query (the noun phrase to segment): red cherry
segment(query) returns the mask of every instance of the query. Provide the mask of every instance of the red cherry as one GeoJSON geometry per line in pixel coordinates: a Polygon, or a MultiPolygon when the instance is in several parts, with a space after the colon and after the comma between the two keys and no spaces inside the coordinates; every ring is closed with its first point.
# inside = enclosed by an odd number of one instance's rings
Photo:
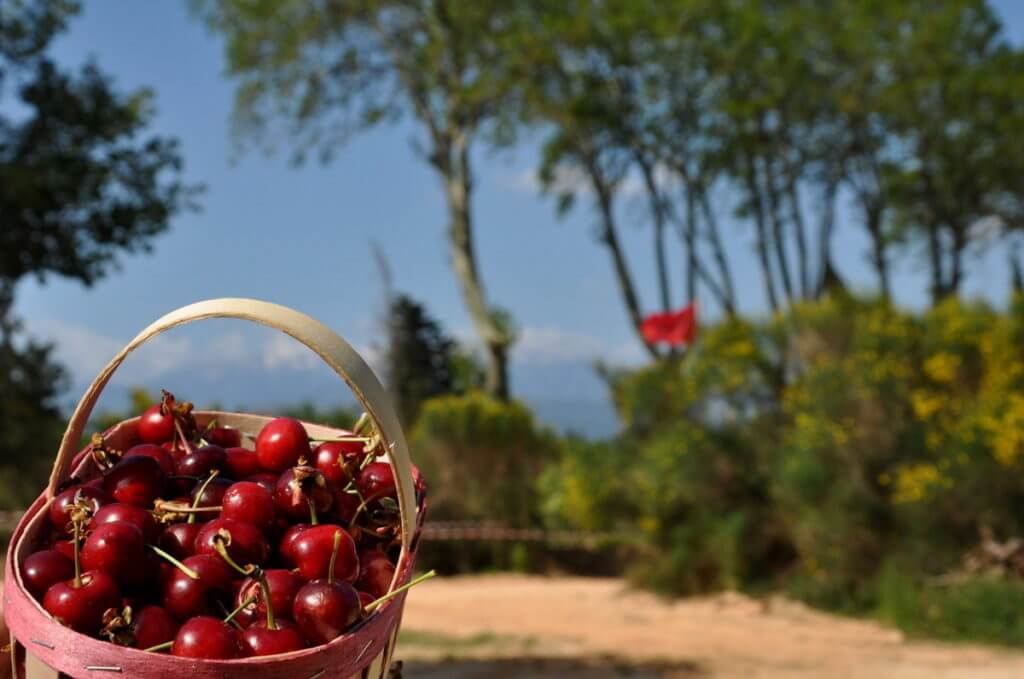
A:
{"type": "Polygon", "coordinates": [[[188,476],[200,479],[206,478],[213,469],[222,470],[226,467],[227,454],[222,447],[214,445],[206,445],[181,458],[176,465],[176,475],[188,476]]]}
{"type": "Polygon", "coordinates": [[[261,469],[258,458],[255,452],[241,447],[228,447],[226,450],[226,470],[232,479],[244,479],[252,475],[260,473],[261,469]]]}
{"type": "Polygon", "coordinates": [[[188,452],[183,446],[180,441],[174,440],[176,441],[169,441],[162,444],[160,446],[170,454],[175,464],[176,465],[188,452]]]}
{"type": "Polygon", "coordinates": [[[298,591],[292,610],[294,621],[305,638],[312,644],[324,644],[338,637],[362,617],[362,605],[355,589],[348,582],[338,581],[316,580],[305,585],[298,591]]]}
{"type": "Polygon", "coordinates": [[[308,436],[302,424],[297,420],[290,418],[276,418],[267,423],[258,434],[256,441],[256,451],[260,464],[265,470],[280,472],[296,465],[300,457],[308,457],[310,453],[308,436]]]}
{"type": "MultiPolygon", "coordinates": [[[[273,569],[264,571],[271,597],[271,605],[276,617],[290,618],[293,603],[298,590],[306,583],[301,577],[292,571],[281,569],[273,569]]],[[[266,606],[258,580],[248,577],[242,584],[235,597],[235,608],[241,606],[246,600],[255,597],[256,602],[246,607],[236,618],[245,625],[256,620],[265,619],[267,611],[266,606]]]]}
{"type": "Polygon", "coordinates": [[[74,542],[73,538],[68,540],[56,540],[51,546],[51,548],[61,553],[69,559],[74,560],[74,542]]]}
{"type": "Polygon", "coordinates": [[[311,504],[317,515],[324,514],[334,502],[333,492],[324,475],[314,468],[306,466],[298,466],[284,471],[278,479],[274,493],[274,500],[279,511],[285,516],[294,520],[299,520],[311,516],[311,504]]]}
{"type": "Polygon", "coordinates": [[[361,503],[358,494],[346,492],[341,486],[334,486],[334,501],[331,512],[333,516],[338,518],[340,523],[349,523],[354,517],[361,503]]]}
{"type": "Polygon", "coordinates": [[[395,567],[384,553],[378,550],[363,549],[358,551],[359,565],[359,575],[355,583],[356,588],[370,593],[374,598],[380,598],[388,593],[395,574],[395,567]]]}
{"type": "Polygon", "coordinates": [[[56,583],[47,590],[43,600],[43,608],[62,624],[84,634],[95,635],[99,630],[103,613],[108,609],[118,607],[121,602],[121,596],[116,583],[112,577],[102,572],[86,572],[81,577],[81,584],[77,586],[74,578],[66,581],[56,583]]]}
{"type": "Polygon", "coordinates": [[[291,542],[290,553],[293,559],[290,563],[302,577],[308,580],[327,577],[333,551],[335,534],[340,533],[341,537],[333,574],[334,578],[351,582],[355,580],[359,572],[359,564],[354,541],[345,529],[335,525],[317,525],[303,531],[291,542]]]}
{"type": "Polygon", "coordinates": [[[197,482],[190,494],[189,503],[199,507],[214,507],[221,506],[223,498],[226,492],[233,484],[232,480],[220,478],[214,478],[208,482],[205,480],[197,482]],[[198,495],[200,490],[205,485],[201,498],[198,495]]]}
{"type": "Polygon", "coordinates": [[[376,599],[374,596],[364,591],[357,591],[358,596],[360,601],[361,607],[365,609],[365,607],[374,602],[376,599]]]}
{"type": "Polygon", "coordinates": [[[373,462],[362,469],[356,481],[356,485],[366,503],[385,497],[397,498],[397,492],[392,468],[389,463],[379,462],[373,462]]]}
{"type": "Polygon", "coordinates": [[[88,499],[94,514],[101,507],[111,502],[109,495],[101,488],[89,485],[73,486],[58,494],[50,505],[48,511],[48,515],[51,525],[64,535],[71,535],[70,524],[69,508],[81,499],[88,499]]]}
{"type": "Polygon", "coordinates": [[[242,643],[235,629],[219,619],[206,616],[197,616],[186,621],[178,631],[170,652],[175,656],[202,659],[234,659],[244,656],[242,643]]]}
{"type": "Polygon", "coordinates": [[[305,639],[296,626],[288,620],[275,620],[275,629],[269,629],[265,619],[250,626],[241,633],[243,643],[251,656],[266,656],[292,652],[305,648],[307,644],[305,639]]]}
{"type": "Polygon", "coordinates": [[[231,485],[224,494],[220,503],[222,507],[221,518],[241,520],[246,521],[265,531],[271,530],[274,526],[277,512],[273,496],[264,487],[257,483],[243,481],[231,485]]]}
{"type": "Polygon", "coordinates": [[[312,527],[310,524],[294,524],[287,529],[279,542],[278,551],[282,559],[285,563],[290,565],[296,563],[296,556],[294,550],[294,541],[305,531],[312,527]]]}
{"type": "Polygon", "coordinates": [[[194,554],[196,537],[205,524],[195,523],[176,523],[166,527],[161,534],[158,541],[158,546],[178,559],[183,559],[194,554]]]}
{"type": "Polygon", "coordinates": [[[123,586],[137,584],[145,577],[147,569],[142,567],[146,554],[146,544],[141,530],[135,525],[123,522],[103,523],[91,531],[81,550],[80,557],[82,566],[85,570],[106,572],[123,586]]]}
{"type": "Polygon", "coordinates": [[[161,404],[156,404],[146,409],[140,417],[137,428],[139,437],[145,443],[160,444],[171,439],[174,433],[174,419],[172,414],[163,414],[161,404]]]}
{"type": "Polygon", "coordinates": [[[150,507],[163,490],[164,475],[157,460],[147,457],[133,457],[123,459],[107,472],[104,478],[104,489],[115,501],[144,507],[150,507]]]}
{"type": "Polygon", "coordinates": [[[207,443],[219,446],[226,449],[241,446],[242,437],[240,431],[234,428],[228,427],[215,427],[208,430],[202,437],[207,443]]]}
{"type": "Polygon", "coordinates": [[[272,494],[274,493],[279,476],[280,475],[270,472],[261,472],[247,477],[243,480],[256,483],[262,486],[272,494]]]}
{"type": "Polygon", "coordinates": [[[219,599],[225,599],[234,574],[230,567],[218,556],[196,555],[185,559],[182,563],[197,574],[199,578],[193,578],[176,567],[172,567],[162,584],[162,601],[167,610],[179,620],[184,620],[196,615],[215,612],[214,602],[219,599]]]}
{"type": "Polygon", "coordinates": [[[217,518],[207,523],[197,536],[195,544],[195,554],[206,554],[220,558],[219,552],[214,548],[220,534],[225,533],[230,536],[230,544],[226,545],[229,556],[240,565],[253,564],[262,564],[269,557],[269,548],[262,532],[251,523],[234,519],[217,518]]]}
{"type": "Polygon", "coordinates": [[[21,569],[23,580],[27,589],[37,599],[41,599],[50,587],[56,583],[74,578],[74,565],[73,560],[61,552],[54,549],[45,549],[29,555],[25,560],[21,569]]]}
{"type": "Polygon", "coordinates": [[[175,461],[173,455],[164,448],[160,446],[152,444],[140,444],[129,449],[124,455],[122,459],[134,457],[149,457],[158,462],[162,471],[165,475],[170,475],[174,474],[175,466],[175,461]]]}
{"type": "Polygon", "coordinates": [[[164,608],[154,605],[147,605],[135,613],[132,628],[135,641],[134,646],[140,649],[145,649],[174,640],[180,626],[173,616],[164,608]]]}
{"type": "Polygon", "coordinates": [[[102,507],[94,514],[91,525],[94,528],[104,524],[120,522],[128,523],[137,527],[148,542],[155,541],[160,533],[160,528],[151,512],[138,506],[121,503],[114,503],[102,507]]]}
{"type": "Polygon", "coordinates": [[[331,441],[322,443],[314,450],[314,462],[317,469],[321,471],[328,480],[335,484],[345,486],[358,469],[366,455],[364,451],[365,444],[361,441],[331,441]]]}

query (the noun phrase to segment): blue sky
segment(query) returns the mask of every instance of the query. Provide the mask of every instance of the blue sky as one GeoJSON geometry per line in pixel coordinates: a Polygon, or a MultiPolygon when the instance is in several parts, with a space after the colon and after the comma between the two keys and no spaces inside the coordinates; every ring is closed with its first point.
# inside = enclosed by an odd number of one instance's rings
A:
{"type": "MultiPolygon", "coordinates": [[[[290,166],[286,145],[276,155],[246,154],[234,162],[228,127],[234,85],[223,77],[222,42],[189,17],[182,2],[92,1],[55,46],[55,57],[72,66],[92,58],[124,89],[152,87],[158,112],[152,129],[181,139],[188,180],[206,184],[200,211],[176,217],[169,233],[156,240],[154,254],[123,258],[121,269],[90,289],[57,279],[20,284],[16,307],[32,334],[57,341],[79,389],[121,344],[164,311],[200,299],[219,296],[257,297],[293,306],[318,317],[372,354],[381,293],[369,246],[375,240],[388,253],[397,288],[424,302],[454,334],[471,339],[472,333],[446,260],[444,206],[436,177],[410,150],[417,129],[409,123],[380,128],[353,139],[329,165],[290,166]]],[[[582,204],[568,219],[556,219],[551,201],[535,193],[530,180],[538,146],[529,138],[513,152],[477,152],[478,186],[475,208],[479,257],[490,297],[513,313],[523,332],[513,356],[513,390],[537,406],[545,418],[578,427],[609,428],[610,409],[589,365],[598,358],[614,363],[637,363],[643,357],[626,321],[606,252],[592,239],[592,213],[582,204]]],[[[105,403],[115,407],[129,384],[171,385],[201,403],[211,400],[264,406],[300,398],[339,402],[345,393],[300,347],[265,330],[228,322],[214,322],[175,331],[128,362],[105,403]]],[[[762,312],[764,303],[747,229],[730,225],[727,242],[744,310],[762,312]]],[[[844,275],[867,290],[873,283],[863,254],[867,243],[849,223],[841,228],[835,250],[844,275]]],[[[1008,277],[1001,258],[993,255],[972,264],[966,293],[1004,300],[1008,277]]],[[[643,298],[653,305],[655,296],[648,229],[628,227],[626,242],[643,298]]],[[[901,302],[916,306],[924,301],[924,276],[911,265],[896,278],[901,302]]],[[[1015,41],[1024,40],[1024,1],[995,1],[1015,41]]],[[[630,224],[641,222],[640,197],[624,208],[630,224]]]]}

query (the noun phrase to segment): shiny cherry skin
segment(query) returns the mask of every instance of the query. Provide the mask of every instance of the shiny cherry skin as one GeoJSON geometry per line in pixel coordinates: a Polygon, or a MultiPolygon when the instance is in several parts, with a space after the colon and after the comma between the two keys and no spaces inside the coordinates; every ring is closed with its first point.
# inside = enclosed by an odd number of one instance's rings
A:
{"type": "Polygon", "coordinates": [[[44,549],[29,555],[25,560],[21,569],[22,577],[26,587],[36,599],[41,599],[52,585],[73,578],[74,574],[74,562],[63,553],[54,549],[44,549]]]}
{"type": "Polygon", "coordinates": [[[278,546],[278,553],[285,564],[294,564],[296,558],[294,550],[294,542],[302,533],[312,527],[310,524],[294,524],[287,528],[280,539],[278,546]]]}
{"type": "Polygon", "coordinates": [[[196,555],[183,560],[183,564],[194,571],[199,577],[194,579],[176,567],[171,567],[163,581],[161,589],[161,600],[166,610],[179,620],[185,620],[194,616],[216,612],[214,604],[217,600],[226,601],[228,592],[231,586],[234,573],[220,556],[196,555]]]}
{"type": "Polygon", "coordinates": [[[266,532],[274,528],[277,516],[277,511],[273,496],[259,483],[242,481],[232,484],[223,495],[220,503],[222,507],[221,518],[246,521],[266,532]]]}
{"type": "Polygon", "coordinates": [[[133,619],[132,630],[135,641],[134,646],[140,649],[145,649],[174,640],[180,626],[177,620],[163,607],[154,605],[148,605],[143,607],[134,614],[133,619]]]}
{"type": "Polygon", "coordinates": [[[122,503],[113,503],[100,508],[94,515],[90,525],[93,529],[103,524],[120,522],[132,524],[140,530],[147,542],[152,542],[156,541],[161,531],[159,526],[151,512],[141,507],[122,503]]]}
{"type": "MultiPolygon", "coordinates": [[[[293,604],[296,594],[306,581],[292,571],[281,569],[272,569],[264,571],[271,597],[272,608],[277,618],[290,618],[293,604]]],[[[252,578],[247,578],[242,584],[235,597],[235,604],[236,608],[250,598],[256,597],[256,602],[247,607],[236,617],[243,625],[266,618],[266,604],[263,598],[261,588],[258,581],[252,578]]]]}
{"type": "Polygon", "coordinates": [[[387,463],[374,461],[361,470],[356,481],[356,485],[365,501],[369,503],[384,497],[397,498],[397,492],[392,467],[387,463]]]}
{"type": "Polygon", "coordinates": [[[242,441],[241,432],[237,429],[230,427],[222,427],[214,427],[205,432],[203,438],[207,443],[219,446],[226,449],[240,447],[242,441]]]}
{"type": "Polygon", "coordinates": [[[234,479],[245,479],[250,476],[261,472],[261,469],[258,458],[255,452],[241,447],[225,447],[226,459],[226,471],[229,476],[234,479]]]}
{"type": "Polygon", "coordinates": [[[284,516],[293,520],[300,520],[311,517],[310,506],[312,504],[318,516],[328,512],[334,500],[333,490],[323,474],[313,467],[300,466],[285,470],[278,479],[274,493],[274,500],[279,512],[284,516]]]}
{"type": "Polygon", "coordinates": [[[216,507],[221,505],[225,492],[230,488],[233,483],[230,479],[218,478],[211,479],[208,484],[205,480],[197,481],[190,494],[189,503],[191,504],[195,503],[197,507],[216,507]],[[200,498],[199,491],[205,483],[205,487],[200,498]]]}
{"type": "Polygon", "coordinates": [[[255,447],[259,462],[262,468],[268,471],[281,472],[296,465],[301,457],[309,457],[310,451],[308,435],[300,422],[292,418],[281,417],[271,420],[262,428],[257,437],[255,447]]]}
{"type": "Polygon", "coordinates": [[[357,591],[362,609],[364,609],[376,600],[374,596],[364,591],[357,591]]]}
{"type": "Polygon", "coordinates": [[[108,609],[118,607],[121,602],[121,596],[117,584],[111,576],[102,572],[90,571],[82,574],[80,587],[76,587],[74,578],[53,584],[47,591],[43,600],[43,608],[65,626],[87,635],[95,635],[99,630],[103,613],[108,609]]]}
{"type": "Polygon", "coordinates": [[[226,546],[228,554],[240,565],[253,564],[259,565],[265,562],[269,555],[269,547],[263,533],[253,524],[235,519],[218,518],[208,522],[198,534],[195,543],[195,554],[206,554],[220,558],[219,554],[215,548],[215,537],[222,531],[226,531],[230,536],[230,544],[226,546]]]}
{"type": "Polygon", "coordinates": [[[58,494],[50,505],[48,511],[48,517],[52,526],[64,535],[71,535],[69,527],[70,521],[69,508],[81,499],[87,499],[94,514],[102,506],[110,503],[111,499],[107,492],[101,488],[90,485],[71,486],[58,494]]]}
{"type": "Polygon", "coordinates": [[[276,488],[276,485],[280,475],[270,472],[261,472],[244,478],[243,480],[256,483],[267,489],[269,493],[273,494],[276,488]]]}
{"type": "Polygon", "coordinates": [[[61,553],[69,559],[74,559],[74,542],[73,538],[68,540],[57,540],[50,545],[51,548],[61,553]]]}
{"type": "Polygon", "coordinates": [[[199,448],[181,458],[176,465],[176,475],[195,477],[199,479],[205,479],[213,469],[220,471],[226,467],[227,454],[222,447],[214,445],[208,445],[199,448]]]}
{"type": "Polygon", "coordinates": [[[148,457],[132,457],[121,460],[105,474],[103,488],[115,501],[147,508],[152,506],[154,500],[162,494],[165,477],[157,461],[148,457]]]}
{"type": "Polygon", "coordinates": [[[335,534],[340,532],[341,536],[333,576],[334,578],[351,582],[355,580],[360,572],[355,543],[346,529],[335,525],[318,525],[301,532],[292,542],[290,554],[294,561],[290,563],[304,579],[311,580],[327,577],[334,546],[335,534]]]}
{"type": "Polygon", "coordinates": [[[363,449],[365,444],[361,441],[330,441],[319,444],[314,451],[314,463],[317,469],[321,471],[328,480],[335,484],[343,486],[347,484],[358,470],[360,465],[366,454],[363,449]]]}
{"type": "Polygon", "coordinates": [[[85,570],[105,572],[111,576],[123,587],[139,584],[147,569],[142,567],[146,556],[146,541],[140,529],[135,525],[124,522],[103,523],[92,530],[81,549],[80,555],[81,565],[85,570]]]}
{"type": "Polygon", "coordinates": [[[357,592],[349,583],[342,581],[315,580],[304,585],[297,593],[292,612],[294,622],[307,640],[314,645],[324,644],[336,638],[362,618],[362,606],[357,592]]]}
{"type": "Polygon", "coordinates": [[[380,598],[388,593],[396,570],[395,566],[385,554],[378,550],[364,549],[358,551],[359,565],[359,575],[355,583],[356,589],[368,592],[375,598],[380,598]]]}
{"type": "Polygon", "coordinates": [[[180,560],[193,555],[195,551],[195,541],[204,523],[183,523],[170,524],[164,528],[158,540],[158,546],[180,560]]]}
{"type": "Polygon", "coordinates": [[[340,486],[336,485],[333,487],[334,493],[334,501],[331,510],[331,515],[335,517],[342,523],[349,523],[354,517],[361,503],[359,496],[354,493],[347,492],[340,486]]]}
{"type": "Polygon", "coordinates": [[[122,459],[133,457],[149,457],[155,460],[160,465],[162,472],[166,475],[172,475],[175,470],[175,462],[174,458],[170,452],[161,446],[152,444],[141,444],[131,448],[125,452],[122,459]]]}
{"type": "Polygon", "coordinates": [[[259,621],[251,625],[240,634],[249,656],[266,656],[292,652],[305,648],[307,644],[305,639],[294,623],[288,620],[275,620],[275,629],[268,629],[266,620],[259,621]]]}
{"type": "Polygon", "coordinates": [[[236,659],[244,656],[243,644],[236,630],[218,618],[206,616],[197,616],[186,621],[178,631],[170,651],[171,655],[197,659],[236,659]]]}
{"type": "Polygon", "coordinates": [[[163,413],[160,403],[145,409],[138,422],[137,429],[139,437],[144,443],[159,444],[171,440],[175,430],[173,415],[163,413]]]}

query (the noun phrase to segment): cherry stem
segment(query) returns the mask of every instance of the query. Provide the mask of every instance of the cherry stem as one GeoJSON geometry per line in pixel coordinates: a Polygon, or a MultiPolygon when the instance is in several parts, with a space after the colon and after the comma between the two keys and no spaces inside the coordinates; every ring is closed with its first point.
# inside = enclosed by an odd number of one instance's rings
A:
{"type": "Polygon", "coordinates": [[[341,531],[335,531],[333,538],[333,544],[327,579],[329,584],[332,584],[334,580],[334,572],[338,553],[340,548],[341,538],[341,531]]]}
{"type": "Polygon", "coordinates": [[[353,435],[351,436],[327,437],[309,437],[309,440],[313,442],[368,442],[371,437],[353,435]]]}
{"type": "Polygon", "coordinates": [[[172,417],[174,421],[174,425],[177,433],[178,434],[187,453],[187,454],[191,454],[195,451],[192,445],[187,439],[182,428],[181,424],[176,416],[172,412],[172,417]]]}
{"type": "MultiPolygon", "coordinates": [[[[198,509],[199,504],[205,491],[212,480],[219,474],[219,470],[214,469],[210,471],[209,476],[200,487],[191,506],[192,510],[198,509]]],[[[188,519],[188,523],[193,524],[195,523],[195,514],[191,514],[188,519]]]]}
{"type": "Polygon", "coordinates": [[[307,501],[309,508],[311,523],[312,526],[317,526],[319,522],[318,521],[318,516],[315,508],[315,504],[312,498],[307,497],[307,501]]]}
{"type": "MultiPolygon", "coordinates": [[[[235,619],[225,620],[225,621],[233,626],[237,629],[242,630],[244,629],[242,625],[235,619]]],[[[218,600],[217,604],[222,613],[227,616],[231,615],[226,608],[223,603],[218,600]]]]}
{"type": "Polygon", "coordinates": [[[242,567],[231,557],[227,550],[224,540],[220,539],[214,538],[213,547],[224,560],[236,571],[245,576],[250,576],[256,571],[257,567],[252,564],[242,567]]]}
{"type": "Polygon", "coordinates": [[[172,640],[144,649],[143,648],[144,652],[158,652],[171,649],[175,641],[172,640]]]}
{"type": "Polygon", "coordinates": [[[271,630],[277,630],[277,627],[274,615],[268,579],[264,571],[259,573],[259,585],[262,593],[266,608],[267,629],[271,630]]]}
{"type": "Polygon", "coordinates": [[[198,580],[200,575],[195,571],[187,566],[176,558],[167,552],[154,545],[150,544],[149,548],[163,558],[170,562],[191,579],[198,580]]]}
{"type": "Polygon", "coordinates": [[[79,521],[72,521],[73,529],[74,549],[73,549],[75,578],[74,579],[74,588],[78,589],[82,587],[81,569],[80,562],[80,533],[81,527],[79,521]]]}
{"type": "Polygon", "coordinates": [[[226,616],[224,620],[225,623],[234,623],[237,627],[238,623],[233,619],[246,608],[257,601],[257,596],[251,596],[244,601],[235,609],[226,616]]]}
{"type": "Polygon", "coordinates": [[[387,601],[419,584],[436,576],[436,571],[432,570],[423,575],[396,589],[368,604],[362,609],[367,613],[371,613],[387,601]]]}
{"type": "MultiPolygon", "coordinates": [[[[194,519],[195,514],[210,512],[217,512],[222,511],[223,506],[197,507],[189,505],[183,505],[172,502],[161,502],[159,508],[175,513],[187,513],[191,515],[189,518],[194,519]]],[[[190,523],[194,522],[190,520],[190,523]]]]}
{"type": "Polygon", "coordinates": [[[369,416],[367,412],[363,412],[353,426],[351,431],[355,434],[359,434],[362,430],[369,422],[369,416]]]}

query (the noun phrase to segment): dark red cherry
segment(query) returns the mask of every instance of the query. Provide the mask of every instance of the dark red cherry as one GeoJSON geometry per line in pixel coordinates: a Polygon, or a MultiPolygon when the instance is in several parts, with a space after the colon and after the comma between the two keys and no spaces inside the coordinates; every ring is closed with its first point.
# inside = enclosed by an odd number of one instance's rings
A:
{"type": "Polygon", "coordinates": [[[160,446],[170,454],[176,466],[182,457],[183,458],[188,452],[180,441],[176,440],[174,441],[169,441],[162,444],[160,446]]]}
{"type": "Polygon", "coordinates": [[[288,620],[275,620],[275,629],[269,629],[266,620],[261,620],[251,625],[241,633],[243,643],[251,656],[266,656],[292,652],[305,648],[307,644],[304,637],[295,625],[288,620]]]}
{"type": "Polygon", "coordinates": [[[296,560],[294,549],[294,542],[302,533],[312,527],[310,524],[294,524],[285,531],[279,542],[278,548],[278,552],[285,564],[293,565],[296,560]]]}
{"type": "Polygon", "coordinates": [[[347,484],[358,470],[366,454],[363,449],[365,445],[363,441],[332,441],[321,443],[314,451],[314,463],[317,469],[321,471],[328,480],[335,484],[343,486],[347,484]]]}
{"type": "Polygon", "coordinates": [[[140,649],[147,649],[174,640],[180,626],[176,619],[164,608],[156,605],[147,605],[138,610],[134,615],[132,630],[135,641],[134,646],[140,649]]]}
{"type": "Polygon", "coordinates": [[[273,495],[280,475],[270,472],[261,472],[247,477],[243,480],[259,484],[266,489],[273,495]]]}
{"type": "Polygon", "coordinates": [[[189,503],[199,507],[216,507],[221,505],[225,492],[230,488],[233,483],[231,480],[223,478],[214,478],[208,482],[205,480],[197,482],[195,486],[190,494],[189,503]],[[201,497],[198,496],[200,488],[203,488],[205,483],[205,488],[202,493],[201,497]]]}
{"type": "Polygon", "coordinates": [[[220,470],[225,469],[227,457],[225,450],[220,446],[208,445],[197,449],[181,458],[177,463],[176,470],[177,475],[194,477],[198,479],[205,479],[213,469],[220,470]]]}
{"type": "Polygon", "coordinates": [[[390,464],[382,462],[374,462],[367,465],[359,474],[356,481],[356,485],[365,501],[369,503],[384,497],[397,497],[396,487],[392,469],[390,464]]]}
{"type": "Polygon", "coordinates": [[[147,542],[156,541],[160,533],[160,528],[151,512],[141,507],[122,503],[113,503],[100,508],[94,515],[90,525],[94,528],[104,524],[120,522],[127,523],[135,526],[140,530],[147,542]]]}
{"type": "Polygon", "coordinates": [[[237,429],[229,427],[213,427],[204,433],[203,438],[207,443],[219,446],[226,449],[241,446],[242,437],[241,432],[237,429]]]}
{"type": "Polygon", "coordinates": [[[258,458],[255,452],[241,447],[228,447],[225,451],[227,456],[226,463],[226,470],[229,476],[234,479],[245,479],[250,476],[261,472],[261,469],[258,458]]]}
{"type": "Polygon", "coordinates": [[[354,517],[361,503],[358,494],[348,492],[339,486],[334,486],[334,501],[331,511],[331,515],[335,517],[342,523],[349,523],[354,517]]]}
{"type": "Polygon", "coordinates": [[[251,523],[264,531],[270,531],[274,526],[277,514],[275,503],[272,495],[261,484],[243,481],[232,484],[223,495],[220,503],[222,507],[221,518],[241,520],[251,523]]]}
{"type": "Polygon", "coordinates": [[[69,559],[74,559],[74,541],[73,538],[68,540],[56,540],[51,546],[51,548],[61,553],[69,559]]]}
{"type": "Polygon", "coordinates": [[[161,446],[152,444],[140,444],[129,449],[124,455],[122,459],[133,457],[149,457],[155,460],[160,466],[162,472],[166,475],[170,475],[174,474],[175,468],[175,460],[171,453],[161,446]]]}
{"type": "Polygon", "coordinates": [[[334,546],[335,534],[340,532],[341,536],[333,576],[335,578],[351,582],[355,580],[359,573],[359,564],[354,541],[346,529],[333,525],[319,525],[308,528],[295,537],[291,545],[290,554],[293,560],[288,564],[293,566],[304,579],[309,580],[327,577],[334,546]]]}
{"type": "Polygon", "coordinates": [[[85,572],[81,578],[81,585],[77,586],[74,578],[53,584],[47,591],[43,600],[43,608],[62,624],[84,634],[95,635],[99,630],[103,614],[107,609],[119,607],[121,600],[121,596],[117,585],[113,578],[104,572],[85,572]]]}
{"type": "Polygon", "coordinates": [[[24,583],[29,592],[37,599],[41,599],[50,587],[56,583],[74,578],[74,564],[72,560],[60,551],[53,549],[45,549],[29,555],[25,560],[21,570],[24,583]]]}
{"type": "Polygon", "coordinates": [[[375,598],[380,598],[388,593],[395,574],[396,567],[384,553],[378,550],[363,549],[358,551],[359,565],[359,575],[355,583],[356,589],[368,592],[375,598]]]}
{"type": "Polygon", "coordinates": [[[155,499],[161,495],[165,478],[158,462],[150,457],[134,457],[123,459],[107,472],[104,477],[104,489],[115,501],[149,508],[155,499]]]}
{"type": "Polygon", "coordinates": [[[158,546],[180,560],[195,554],[195,541],[205,523],[177,523],[166,526],[160,536],[158,542],[158,546]]]}
{"type": "Polygon", "coordinates": [[[176,567],[169,571],[161,586],[161,596],[164,607],[179,620],[184,620],[197,615],[216,612],[215,603],[218,599],[226,602],[234,574],[230,567],[218,556],[196,555],[183,560],[183,564],[196,573],[199,578],[193,578],[176,567]]]}
{"type": "Polygon", "coordinates": [[[142,580],[146,570],[143,566],[146,555],[146,542],[141,530],[135,525],[123,522],[101,524],[92,530],[81,549],[80,556],[83,569],[91,571],[101,571],[110,575],[122,586],[138,584],[142,580]]]}
{"type": "Polygon", "coordinates": [[[293,619],[305,638],[311,643],[317,645],[326,643],[338,637],[354,624],[359,621],[362,615],[362,605],[355,589],[348,582],[338,581],[317,580],[304,585],[298,592],[292,609],[293,619]]]}
{"type": "Polygon", "coordinates": [[[207,523],[197,536],[195,544],[195,554],[206,554],[220,558],[219,552],[214,548],[219,536],[229,537],[226,545],[228,554],[240,565],[261,564],[269,557],[269,548],[263,533],[251,523],[233,519],[218,518],[207,523]]]}
{"type": "Polygon", "coordinates": [[[144,443],[160,444],[170,440],[174,433],[174,419],[172,414],[164,414],[161,404],[157,404],[146,409],[140,417],[137,428],[139,437],[144,443]]]}
{"type": "Polygon", "coordinates": [[[313,467],[299,466],[285,470],[278,479],[274,493],[274,500],[279,511],[282,515],[293,520],[301,520],[312,516],[311,504],[317,516],[326,513],[334,502],[333,492],[323,474],[313,467]]]}
{"type": "Polygon", "coordinates": [[[48,511],[48,515],[51,525],[64,535],[71,535],[69,508],[81,499],[87,499],[94,514],[101,507],[111,502],[110,496],[101,488],[89,485],[73,486],[58,494],[50,505],[48,511]]]}
{"type": "Polygon", "coordinates": [[[244,653],[242,643],[236,630],[218,618],[206,616],[197,616],[186,621],[178,631],[170,652],[175,656],[199,659],[233,659],[243,657],[244,653]]]}
{"type": "MultiPolygon", "coordinates": [[[[305,584],[305,580],[292,571],[281,569],[271,569],[264,572],[267,579],[267,584],[270,591],[272,608],[277,618],[290,618],[294,599],[299,589],[305,584]]],[[[246,607],[237,617],[240,622],[245,624],[266,618],[266,606],[259,583],[256,579],[249,578],[244,580],[235,597],[235,608],[241,606],[246,600],[255,597],[256,602],[246,607]]]]}
{"type": "Polygon", "coordinates": [[[374,596],[364,591],[357,591],[358,596],[360,601],[361,607],[365,609],[365,607],[374,602],[376,599],[374,596]]]}
{"type": "Polygon", "coordinates": [[[302,424],[297,420],[290,418],[276,418],[267,423],[258,434],[256,441],[256,451],[261,467],[266,470],[280,472],[296,465],[301,457],[309,457],[310,451],[308,436],[302,424]]]}

